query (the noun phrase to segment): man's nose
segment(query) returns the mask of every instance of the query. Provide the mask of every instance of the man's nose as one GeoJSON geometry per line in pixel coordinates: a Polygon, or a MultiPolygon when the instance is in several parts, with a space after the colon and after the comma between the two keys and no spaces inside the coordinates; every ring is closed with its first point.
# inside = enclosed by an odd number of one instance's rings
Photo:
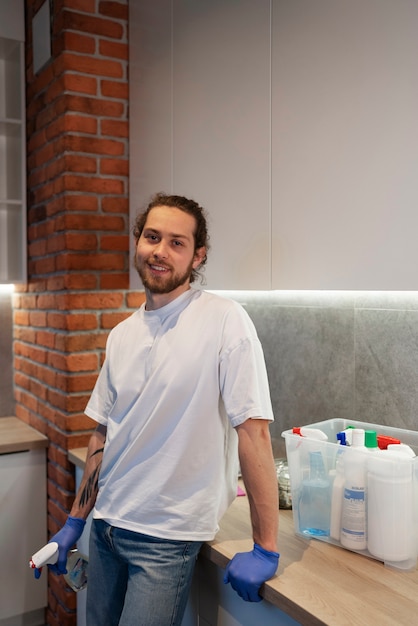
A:
{"type": "Polygon", "coordinates": [[[164,241],[160,241],[154,248],[153,253],[154,251],[154,256],[158,258],[167,258],[168,254],[168,250],[167,245],[164,241]]]}

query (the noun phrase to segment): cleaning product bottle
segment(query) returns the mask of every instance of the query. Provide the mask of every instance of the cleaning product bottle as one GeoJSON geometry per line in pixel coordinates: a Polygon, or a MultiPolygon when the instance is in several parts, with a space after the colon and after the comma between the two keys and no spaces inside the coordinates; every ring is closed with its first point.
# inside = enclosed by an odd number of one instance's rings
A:
{"type": "Polygon", "coordinates": [[[323,536],[329,536],[330,528],[330,481],[325,469],[323,458],[320,450],[313,450],[309,452],[309,475],[302,480],[297,506],[298,506],[298,513],[299,531],[303,534],[316,537],[323,536]]]}
{"type": "Polygon", "coordinates": [[[379,434],[377,436],[378,447],[383,450],[387,449],[388,445],[395,444],[400,444],[401,442],[400,440],[387,435],[379,434]]]}
{"type": "Polygon", "coordinates": [[[300,427],[293,427],[292,431],[294,435],[295,434],[299,434],[300,436],[315,440],[326,441],[328,440],[328,436],[322,430],[305,426],[300,427]]]}
{"type": "Polygon", "coordinates": [[[410,458],[415,458],[416,455],[414,451],[409,445],[401,443],[397,444],[388,444],[387,449],[387,451],[393,453],[406,456],[410,458]]]}
{"type": "Polygon", "coordinates": [[[336,436],[337,442],[341,445],[347,445],[347,439],[345,430],[340,432],[338,432],[336,436]]]}
{"type": "Polygon", "coordinates": [[[416,538],[414,479],[414,458],[400,449],[400,444],[388,445],[388,450],[377,455],[373,455],[368,461],[368,551],[375,557],[383,561],[388,565],[392,564],[401,569],[414,569],[416,565],[416,538]]]}
{"type": "MultiPolygon", "coordinates": [[[[68,552],[66,565],[67,573],[63,575],[68,585],[76,592],[85,588],[87,584],[88,562],[88,557],[75,549],[68,552]]],[[[58,543],[54,542],[49,542],[33,555],[28,565],[32,568],[40,569],[47,564],[55,564],[58,559],[58,543]]]]}
{"type": "Polygon", "coordinates": [[[377,435],[376,431],[372,430],[365,430],[365,440],[364,442],[366,447],[368,451],[373,452],[378,452],[380,449],[378,445],[377,436],[377,435]]]}
{"type": "Polygon", "coordinates": [[[342,432],[345,432],[346,436],[346,445],[351,446],[352,444],[352,434],[355,427],[351,425],[350,425],[342,432]]]}
{"type": "Polygon", "coordinates": [[[366,521],[366,461],[368,456],[365,451],[364,440],[364,429],[356,428],[352,432],[352,444],[345,456],[345,477],[344,494],[342,506],[342,514],[340,539],[341,545],[349,549],[357,551],[365,550],[367,548],[366,521]]]}

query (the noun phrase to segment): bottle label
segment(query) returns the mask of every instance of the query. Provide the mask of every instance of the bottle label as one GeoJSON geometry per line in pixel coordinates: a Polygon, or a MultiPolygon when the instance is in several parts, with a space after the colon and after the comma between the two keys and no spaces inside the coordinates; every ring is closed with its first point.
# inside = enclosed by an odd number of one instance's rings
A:
{"type": "Polygon", "coordinates": [[[365,497],[365,493],[364,489],[351,489],[345,488],[344,493],[344,497],[347,501],[348,500],[364,501],[365,497]]]}
{"type": "Polygon", "coordinates": [[[345,488],[344,493],[344,502],[343,519],[342,532],[354,538],[356,537],[360,539],[365,537],[365,493],[364,489],[353,489],[345,488]]]}

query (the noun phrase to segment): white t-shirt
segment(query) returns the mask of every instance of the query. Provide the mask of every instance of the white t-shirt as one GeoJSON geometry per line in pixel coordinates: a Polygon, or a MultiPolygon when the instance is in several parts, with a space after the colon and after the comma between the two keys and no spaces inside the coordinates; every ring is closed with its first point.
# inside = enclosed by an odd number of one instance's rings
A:
{"type": "Polygon", "coordinates": [[[153,311],[146,311],[144,306],[114,328],[108,336],[105,361],[85,411],[87,415],[108,428],[99,483],[99,490],[93,515],[115,526],[165,539],[205,541],[213,539],[218,529],[218,522],[236,495],[238,464],[236,427],[249,418],[273,419],[266,369],[262,349],[253,324],[245,310],[237,303],[207,292],[190,289],[168,305],[153,311]]]}

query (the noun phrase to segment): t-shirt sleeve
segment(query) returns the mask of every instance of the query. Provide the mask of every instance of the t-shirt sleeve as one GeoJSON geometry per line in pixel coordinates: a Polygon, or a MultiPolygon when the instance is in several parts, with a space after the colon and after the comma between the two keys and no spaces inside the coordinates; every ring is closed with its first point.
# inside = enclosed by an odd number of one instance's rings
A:
{"type": "Polygon", "coordinates": [[[252,321],[244,309],[234,308],[226,318],[223,330],[224,334],[220,362],[220,376],[221,394],[227,414],[234,428],[250,418],[258,418],[274,421],[268,379],[263,350],[252,321]]]}
{"type": "MultiPolygon", "coordinates": [[[[85,410],[85,414],[99,423],[107,426],[108,417],[111,409],[115,401],[115,393],[111,384],[109,368],[109,364],[110,360],[106,357],[85,410]]],[[[109,335],[106,350],[109,355],[111,343],[111,335],[109,335]]]]}

